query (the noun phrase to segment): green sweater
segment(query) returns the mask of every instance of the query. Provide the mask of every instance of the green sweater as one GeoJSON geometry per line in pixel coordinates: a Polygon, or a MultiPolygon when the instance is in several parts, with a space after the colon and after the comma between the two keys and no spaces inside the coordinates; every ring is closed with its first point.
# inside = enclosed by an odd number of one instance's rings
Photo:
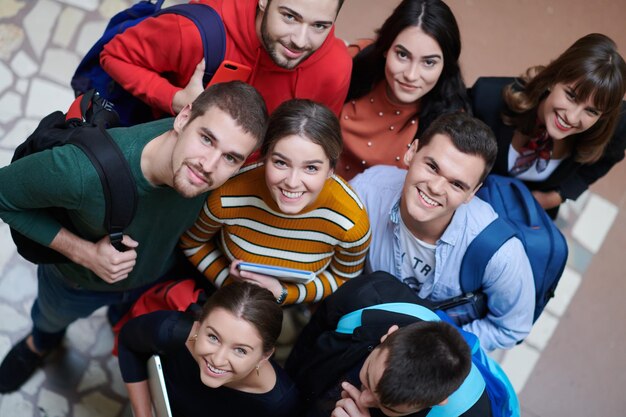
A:
{"type": "MultiPolygon", "coordinates": [[[[82,151],[72,144],[30,155],[0,169],[0,218],[19,232],[44,245],[49,245],[62,226],[43,209],[49,207],[62,207],[67,209],[74,224],[82,237],[95,242],[107,234],[103,226],[104,210],[104,198],[99,177],[94,167],[82,151]]],[[[129,164],[137,186],[138,196],[137,209],[134,219],[125,232],[139,243],[137,263],[127,279],[114,284],[108,284],[84,267],[71,263],[57,265],[64,276],[84,289],[104,291],[117,291],[139,287],[154,281],[164,274],[174,263],[173,251],[181,234],[192,226],[205,199],[206,193],[191,199],[185,199],[169,186],[151,186],[141,171],[140,161],[142,151],[148,142],[172,128],[173,119],[165,119],[134,127],[112,129],[108,131],[120,147],[129,164]]]]}

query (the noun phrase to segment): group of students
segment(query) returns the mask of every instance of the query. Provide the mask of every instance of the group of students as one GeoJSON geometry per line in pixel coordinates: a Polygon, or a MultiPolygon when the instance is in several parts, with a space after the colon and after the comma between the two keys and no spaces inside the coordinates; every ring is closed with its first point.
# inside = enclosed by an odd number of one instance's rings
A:
{"type": "MultiPolygon", "coordinates": [[[[529,68],[520,78],[480,78],[470,90],[465,87],[458,62],[461,49],[459,29],[450,8],[440,0],[402,0],[377,33],[377,37],[347,49],[332,31],[342,0],[202,0],[219,12],[226,30],[226,59],[252,67],[248,80],[202,86],[202,45],[196,26],[183,16],[167,14],[145,20],[112,39],[101,55],[102,66],[121,86],[160,113],[176,116],[136,126],[108,130],[129,163],[138,188],[138,210],[122,241],[130,249],[120,253],[110,245],[102,226],[104,200],[96,171],[82,152],[70,145],[36,153],[0,169],[0,218],[21,233],[65,255],[70,263],[38,265],[38,296],[32,308],[33,331],[11,349],[0,367],[0,393],[18,389],[62,341],[67,325],[105,305],[125,310],[154,284],[177,277],[177,246],[201,274],[210,296],[198,317],[182,312],[158,311],[136,317],[124,324],[119,339],[120,367],[136,417],[152,415],[145,363],[153,353],[161,354],[174,416],[215,415],[423,416],[444,405],[470,373],[471,353],[459,331],[449,324],[378,310],[364,314],[352,335],[337,331],[344,314],[383,303],[407,302],[431,307],[462,294],[458,275],[464,253],[474,238],[498,216],[490,205],[474,196],[489,172],[523,179],[541,205],[553,215],[564,200],[574,199],[624,157],[626,139],[622,100],[626,91],[626,66],[613,41],[601,34],[585,35],[547,66],[529,68]],[[298,339],[283,369],[271,358],[282,326],[282,306],[309,303],[315,312],[298,339]],[[241,261],[302,269],[316,274],[306,285],[238,269],[241,261]],[[66,207],[80,236],[65,229],[45,211],[47,207],[66,207]]],[[[521,241],[512,237],[491,258],[482,281],[488,309],[486,317],[477,317],[468,306],[457,307],[457,326],[478,336],[483,349],[510,348],[527,336],[532,326],[535,296],[532,268],[521,241]]],[[[491,415],[487,391],[462,411],[465,416],[491,415]]]]}

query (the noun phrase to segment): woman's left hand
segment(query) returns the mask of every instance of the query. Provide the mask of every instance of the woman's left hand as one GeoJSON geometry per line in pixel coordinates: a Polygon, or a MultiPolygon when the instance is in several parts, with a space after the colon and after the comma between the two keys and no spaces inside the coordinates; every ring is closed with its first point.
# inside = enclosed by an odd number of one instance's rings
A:
{"type": "Polygon", "coordinates": [[[230,276],[237,280],[247,281],[269,290],[277,299],[281,296],[283,287],[277,278],[248,271],[242,271],[237,268],[237,266],[242,260],[234,260],[230,265],[229,272],[230,276]]]}
{"type": "Polygon", "coordinates": [[[531,192],[535,198],[544,209],[545,210],[551,209],[551,208],[559,206],[563,201],[560,195],[557,191],[547,191],[545,192],[536,190],[531,192]]]}

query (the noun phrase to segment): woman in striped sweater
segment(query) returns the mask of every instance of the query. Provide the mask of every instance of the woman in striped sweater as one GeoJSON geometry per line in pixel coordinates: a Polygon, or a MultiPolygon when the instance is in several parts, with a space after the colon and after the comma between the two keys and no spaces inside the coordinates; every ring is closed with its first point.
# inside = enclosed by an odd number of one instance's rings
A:
{"type": "Polygon", "coordinates": [[[362,272],[370,241],[369,221],[364,206],[343,179],[334,175],[334,168],[342,149],[342,140],[338,120],[328,108],[308,100],[295,99],[284,103],[272,114],[262,149],[263,162],[246,167],[221,187],[210,194],[196,223],[181,239],[181,245],[187,257],[217,288],[232,280],[248,280],[266,288],[275,295],[278,303],[284,305],[319,301],[336,290],[342,283],[362,272]],[[301,269],[314,272],[316,277],[306,285],[285,282],[266,275],[238,270],[236,265],[241,261],[301,269]]]}

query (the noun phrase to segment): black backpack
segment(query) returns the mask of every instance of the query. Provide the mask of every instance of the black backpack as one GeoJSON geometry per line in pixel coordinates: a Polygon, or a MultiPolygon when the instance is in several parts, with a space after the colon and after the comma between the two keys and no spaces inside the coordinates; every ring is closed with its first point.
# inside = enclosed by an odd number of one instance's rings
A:
{"type": "MultiPolygon", "coordinates": [[[[114,247],[121,251],[126,249],[121,242],[124,230],[135,215],[137,195],[135,182],[127,162],[118,146],[104,129],[117,126],[120,122],[110,103],[100,97],[93,89],[75,99],[67,113],[56,111],[45,117],[31,135],[16,149],[11,162],[40,151],[67,144],[72,144],[80,148],[91,161],[99,176],[102,185],[105,201],[105,211],[104,226],[114,247]]],[[[19,254],[29,261],[37,264],[70,262],[66,257],[46,246],[39,244],[11,228],[11,233],[19,254]]],[[[52,207],[47,209],[66,229],[78,234],[65,209],[52,207]]]]}

